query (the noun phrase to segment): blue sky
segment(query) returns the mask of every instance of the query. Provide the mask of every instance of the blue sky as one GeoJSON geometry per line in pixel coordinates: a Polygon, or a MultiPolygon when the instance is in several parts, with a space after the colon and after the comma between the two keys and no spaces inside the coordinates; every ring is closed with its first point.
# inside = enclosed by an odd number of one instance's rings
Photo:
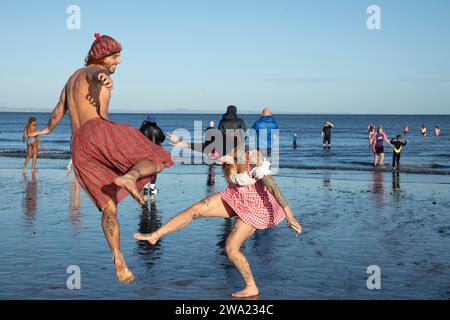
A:
{"type": "Polygon", "coordinates": [[[121,110],[156,112],[182,108],[208,112],[222,112],[227,105],[234,104],[241,110],[258,112],[265,105],[271,106],[274,112],[436,114],[450,114],[450,0],[421,1],[392,0],[266,1],[243,0],[239,1],[75,1],[0,2],[0,33],[2,41],[0,56],[0,107],[23,109],[51,109],[57,101],[58,95],[68,76],[82,65],[96,32],[114,36],[123,45],[122,62],[114,76],[115,86],[110,111],[121,110]],[[366,28],[367,6],[375,4],[381,8],[382,30],[371,31],[366,28]],[[67,7],[73,4],[81,8],[81,30],[67,30],[67,7]]]}

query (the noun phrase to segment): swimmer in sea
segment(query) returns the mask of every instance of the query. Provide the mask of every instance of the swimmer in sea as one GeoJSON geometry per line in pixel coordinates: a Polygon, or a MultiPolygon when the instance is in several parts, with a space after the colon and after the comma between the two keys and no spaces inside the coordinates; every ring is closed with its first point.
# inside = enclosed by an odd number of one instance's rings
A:
{"type": "Polygon", "coordinates": [[[424,124],[423,124],[421,128],[421,135],[424,137],[426,137],[427,133],[427,129],[424,124]]]}

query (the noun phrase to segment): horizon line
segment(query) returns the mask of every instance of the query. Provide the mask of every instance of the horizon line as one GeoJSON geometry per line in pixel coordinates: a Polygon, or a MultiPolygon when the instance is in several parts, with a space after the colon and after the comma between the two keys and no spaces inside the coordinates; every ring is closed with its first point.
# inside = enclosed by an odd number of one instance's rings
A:
{"type": "MultiPolygon", "coordinates": [[[[340,112],[319,112],[315,113],[309,112],[297,112],[283,111],[281,112],[272,113],[273,116],[280,115],[362,115],[377,115],[384,116],[382,115],[397,116],[450,116],[450,113],[445,114],[433,113],[422,114],[414,113],[362,113],[340,112]]],[[[221,115],[225,112],[203,112],[198,111],[186,112],[178,112],[174,111],[168,111],[164,112],[158,111],[151,112],[149,113],[156,114],[172,114],[176,115],[183,114],[189,115],[192,114],[199,114],[204,115],[208,114],[215,115],[221,115]]],[[[29,111],[20,110],[22,111],[2,110],[0,108],[0,113],[38,113],[49,114],[53,111],[46,111],[38,110],[34,111],[28,110],[29,111]]],[[[139,114],[148,115],[149,112],[139,111],[130,111],[118,110],[109,112],[109,114],[139,114]]],[[[247,111],[241,111],[236,115],[254,115],[261,116],[261,113],[255,113],[247,111]]]]}

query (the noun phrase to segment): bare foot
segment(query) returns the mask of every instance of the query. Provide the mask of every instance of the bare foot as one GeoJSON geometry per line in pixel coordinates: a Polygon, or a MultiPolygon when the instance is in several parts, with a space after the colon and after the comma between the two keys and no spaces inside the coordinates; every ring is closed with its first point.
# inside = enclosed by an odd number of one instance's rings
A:
{"type": "Polygon", "coordinates": [[[247,286],[246,288],[241,291],[237,292],[232,294],[233,297],[238,298],[247,298],[257,296],[259,295],[259,291],[257,287],[255,286],[247,286]]]}
{"type": "Polygon", "coordinates": [[[134,180],[128,176],[126,175],[122,175],[124,176],[119,176],[115,178],[114,182],[117,186],[122,187],[124,187],[135,200],[142,205],[146,204],[145,203],[144,199],[141,197],[140,193],[139,193],[134,180]]]}
{"type": "Polygon", "coordinates": [[[160,239],[156,239],[154,233],[146,234],[139,233],[135,233],[134,236],[135,239],[141,241],[148,241],[151,245],[155,245],[158,241],[160,239]]]}
{"type": "Polygon", "coordinates": [[[128,269],[124,260],[123,257],[118,257],[114,259],[114,262],[116,270],[116,275],[119,281],[124,284],[134,281],[134,276],[132,272],[128,269]]]}

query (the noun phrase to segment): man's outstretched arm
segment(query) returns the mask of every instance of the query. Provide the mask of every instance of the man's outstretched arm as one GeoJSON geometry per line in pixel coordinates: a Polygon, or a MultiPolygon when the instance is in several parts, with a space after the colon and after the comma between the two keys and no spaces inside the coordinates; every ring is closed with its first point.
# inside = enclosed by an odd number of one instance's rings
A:
{"type": "Polygon", "coordinates": [[[46,128],[42,130],[33,132],[28,136],[32,136],[43,135],[51,133],[58,123],[60,122],[67,110],[65,87],[64,87],[61,93],[59,101],[55,108],[53,110],[49,120],[46,128]]]}

